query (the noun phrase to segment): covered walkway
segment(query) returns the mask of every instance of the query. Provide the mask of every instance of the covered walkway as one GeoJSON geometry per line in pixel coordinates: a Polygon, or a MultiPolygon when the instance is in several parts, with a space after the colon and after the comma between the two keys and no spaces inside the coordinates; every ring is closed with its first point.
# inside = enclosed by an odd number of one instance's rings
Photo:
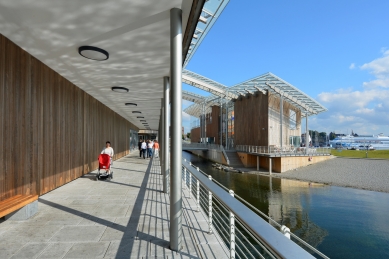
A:
{"type": "Polygon", "coordinates": [[[114,162],[114,178],[110,181],[96,181],[96,170],[63,186],[39,197],[39,212],[33,217],[25,221],[12,221],[8,220],[0,223],[0,258],[152,258],[228,258],[228,252],[215,235],[208,235],[208,225],[202,213],[196,211],[196,205],[194,199],[188,199],[189,195],[184,189],[183,196],[182,249],[179,253],[169,249],[169,195],[162,192],[162,178],[159,158],[151,160],[139,158],[137,151],[114,162]]]}

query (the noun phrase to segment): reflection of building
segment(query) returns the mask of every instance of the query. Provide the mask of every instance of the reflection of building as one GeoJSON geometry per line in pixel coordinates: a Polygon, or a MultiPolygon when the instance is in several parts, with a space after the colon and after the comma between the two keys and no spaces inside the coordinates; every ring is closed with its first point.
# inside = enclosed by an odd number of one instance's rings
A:
{"type": "MultiPolygon", "coordinates": [[[[321,228],[310,220],[307,209],[310,205],[310,190],[313,188],[327,188],[328,185],[303,182],[257,175],[257,182],[253,181],[250,177],[248,182],[244,183],[247,190],[245,195],[238,193],[240,196],[277,222],[282,225],[286,225],[291,231],[314,247],[321,243],[328,234],[326,230],[321,228]]],[[[241,187],[236,185],[235,189],[241,187]]],[[[273,222],[269,221],[270,225],[273,222]]]]}
{"type": "Polygon", "coordinates": [[[138,136],[139,140],[152,140],[156,139],[158,132],[159,131],[153,130],[139,130],[138,136]]]}

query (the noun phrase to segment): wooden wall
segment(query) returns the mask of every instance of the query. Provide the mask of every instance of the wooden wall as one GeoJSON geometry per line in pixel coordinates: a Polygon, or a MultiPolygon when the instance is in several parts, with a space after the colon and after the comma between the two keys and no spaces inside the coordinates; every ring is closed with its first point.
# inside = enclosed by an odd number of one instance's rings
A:
{"type": "Polygon", "coordinates": [[[261,93],[256,94],[258,95],[251,95],[247,98],[242,98],[238,100],[234,103],[234,112],[235,116],[234,121],[234,128],[235,132],[234,137],[235,145],[243,145],[268,146],[268,96],[261,93]]]}
{"type": "Polygon", "coordinates": [[[196,128],[191,129],[191,143],[198,143],[200,140],[200,127],[196,128]]]}
{"type": "Polygon", "coordinates": [[[206,136],[209,137],[215,137],[215,143],[213,144],[219,144],[220,140],[219,132],[220,116],[220,107],[218,106],[212,106],[211,113],[207,116],[206,131],[206,136]],[[213,118],[211,119],[210,120],[210,115],[213,118]]]}
{"type": "Polygon", "coordinates": [[[98,164],[97,158],[108,139],[115,151],[115,159],[128,154],[130,129],[138,129],[129,122],[92,97],[0,34],[0,146],[2,150],[0,154],[0,201],[18,194],[35,194],[42,195],[97,168],[98,164]]]}

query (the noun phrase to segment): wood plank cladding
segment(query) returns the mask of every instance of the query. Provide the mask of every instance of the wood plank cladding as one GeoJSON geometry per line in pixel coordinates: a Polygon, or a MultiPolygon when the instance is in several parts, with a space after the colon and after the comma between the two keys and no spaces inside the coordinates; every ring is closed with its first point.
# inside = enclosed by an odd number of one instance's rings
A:
{"type": "Polygon", "coordinates": [[[269,130],[268,125],[269,121],[268,114],[268,96],[261,93],[257,93],[257,95],[249,95],[248,98],[242,98],[234,103],[234,131],[235,129],[234,139],[235,145],[246,145],[265,146],[269,145],[268,138],[269,130]]]}
{"type": "Polygon", "coordinates": [[[129,145],[130,129],[139,130],[135,126],[83,91],[6,38],[0,34],[0,145],[2,149],[0,156],[0,201],[18,195],[41,195],[75,179],[97,168],[98,164],[97,158],[105,144],[108,139],[115,151],[115,160],[129,153],[129,145]]]}
{"type": "MultiPolygon", "coordinates": [[[[218,106],[212,106],[211,109],[211,113],[207,114],[206,115],[206,137],[211,138],[209,137],[214,137],[215,139],[215,143],[213,144],[219,144],[220,140],[220,134],[219,136],[220,126],[220,107],[218,106]]],[[[198,143],[200,140],[200,127],[196,128],[191,129],[191,142],[194,143],[198,143]]]]}

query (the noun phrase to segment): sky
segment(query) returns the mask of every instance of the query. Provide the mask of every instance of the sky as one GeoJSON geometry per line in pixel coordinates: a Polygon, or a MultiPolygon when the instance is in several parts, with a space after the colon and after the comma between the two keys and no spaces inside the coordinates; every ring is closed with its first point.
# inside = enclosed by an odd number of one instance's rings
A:
{"type": "MultiPolygon", "coordinates": [[[[322,104],[328,111],[321,114],[309,117],[309,128],[318,131],[342,133],[375,134],[383,133],[389,136],[389,0],[373,0],[367,1],[352,0],[332,1],[316,0],[276,1],[244,0],[231,0],[205,38],[186,68],[223,84],[229,87],[267,72],[271,72],[299,89],[322,104]]],[[[190,132],[190,116],[183,112],[183,124],[186,132],[190,132]]],[[[208,93],[184,84],[183,89],[203,95],[208,93]]],[[[183,109],[193,103],[183,100],[183,109]]]]}

